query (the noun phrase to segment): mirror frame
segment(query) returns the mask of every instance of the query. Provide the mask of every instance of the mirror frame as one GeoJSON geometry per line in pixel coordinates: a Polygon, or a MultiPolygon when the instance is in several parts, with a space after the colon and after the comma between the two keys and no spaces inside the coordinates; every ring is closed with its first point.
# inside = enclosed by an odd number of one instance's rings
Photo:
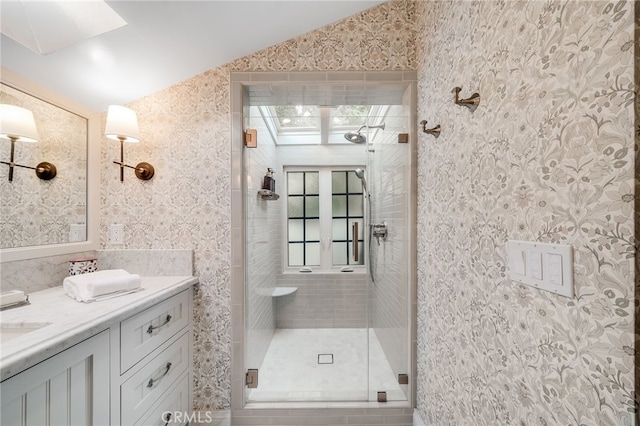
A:
{"type": "Polygon", "coordinates": [[[4,68],[0,68],[0,81],[25,93],[81,116],[87,119],[88,129],[86,172],[87,176],[87,209],[86,213],[87,241],[63,243],[0,249],[0,263],[96,250],[99,248],[99,178],[100,132],[101,122],[99,113],[34,83],[19,75],[4,68]]]}

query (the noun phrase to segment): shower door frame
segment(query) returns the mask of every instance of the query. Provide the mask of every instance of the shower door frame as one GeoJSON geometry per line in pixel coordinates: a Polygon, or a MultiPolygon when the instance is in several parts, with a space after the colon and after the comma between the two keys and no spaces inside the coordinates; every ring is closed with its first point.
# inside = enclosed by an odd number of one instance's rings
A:
{"type": "MultiPolygon", "coordinates": [[[[409,123],[417,123],[417,73],[412,71],[332,71],[330,72],[232,72],[230,76],[231,122],[231,192],[232,233],[231,250],[232,259],[231,280],[231,350],[231,412],[238,410],[249,410],[261,407],[261,403],[252,403],[247,407],[245,388],[245,377],[247,366],[245,366],[245,257],[246,243],[245,218],[244,145],[244,130],[248,128],[248,101],[244,87],[253,84],[328,84],[361,85],[406,84],[411,92],[411,107],[409,113],[409,123]]],[[[409,347],[407,364],[409,369],[409,383],[406,401],[388,402],[384,407],[415,407],[416,381],[417,275],[415,230],[417,219],[417,126],[409,125],[409,133],[410,165],[411,169],[409,186],[411,197],[408,217],[410,230],[407,249],[410,257],[408,264],[408,313],[409,347]]],[[[310,408],[316,406],[331,407],[332,402],[305,402],[304,406],[310,408]]],[[[356,404],[363,407],[380,407],[379,402],[367,402],[363,401],[356,404]]],[[[288,406],[286,402],[276,403],[269,402],[266,407],[271,408],[288,406]]],[[[332,408],[334,414],[339,412],[332,408]]],[[[337,402],[336,407],[343,403],[337,402]]]]}

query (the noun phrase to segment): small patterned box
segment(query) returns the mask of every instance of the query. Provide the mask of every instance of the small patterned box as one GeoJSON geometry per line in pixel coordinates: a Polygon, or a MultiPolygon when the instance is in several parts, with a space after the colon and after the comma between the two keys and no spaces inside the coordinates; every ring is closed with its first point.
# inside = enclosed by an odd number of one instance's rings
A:
{"type": "Polygon", "coordinates": [[[97,271],[97,258],[81,258],[79,259],[74,259],[69,261],[69,276],[93,272],[97,271]]]}

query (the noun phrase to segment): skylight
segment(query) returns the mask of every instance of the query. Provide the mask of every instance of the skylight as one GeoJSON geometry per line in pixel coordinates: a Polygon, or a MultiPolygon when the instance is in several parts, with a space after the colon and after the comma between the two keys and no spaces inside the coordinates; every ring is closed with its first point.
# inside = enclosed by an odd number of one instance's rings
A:
{"type": "Polygon", "coordinates": [[[87,39],[124,26],[128,24],[111,7],[101,0],[79,1],[60,0],[38,1],[21,1],[2,1],[1,26],[1,32],[21,44],[39,54],[44,55],[81,42],[87,39]]]}
{"type": "Polygon", "coordinates": [[[271,131],[277,144],[288,145],[323,144],[348,144],[343,135],[347,131],[357,131],[363,124],[374,125],[382,121],[389,106],[353,105],[340,105],[333,107],[310,105],[278,105],[259,107],[261,114],[271,131]]]}

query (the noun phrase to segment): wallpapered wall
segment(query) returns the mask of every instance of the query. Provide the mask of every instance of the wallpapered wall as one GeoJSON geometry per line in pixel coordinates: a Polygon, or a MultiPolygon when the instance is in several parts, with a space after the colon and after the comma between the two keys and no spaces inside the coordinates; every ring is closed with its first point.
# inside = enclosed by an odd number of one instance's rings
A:
{"type": "Polygon", "coordinates": [[[373,70],[410,70],[416,67],[415,42],[415,4],[401,2],[382,5],[321,29],[212,70],[128,105],[137,112],[142,139],[141,143],[127,146],[125,156],[128,162],[147,161],[154,165],[156,173],[152,181],[141,182],[128,173],[123,184],[118,179],[118,169],[110,161],[118,157],[118,146],[104,138],[101,156],[101,209],[100,230],[102,247],[112,248],[106,238],[109,224],[125,223],[126,244],[115,248],[152,248],[195,249],[195,272],[200,281],[195,302],[194,373],[195,377],[194,397],[195,409],[229,408],[231,391],[230,356],[230,291],[231,192],[230,171],[231,162],[229,72],[236,71],[373,70]]]}
{"type": "Polygon", "coordinates": [[[627,425],[634,424],[634,282],[634,89],[633,60],[634,20],[633,1],[572,2],[568,1],[420,2],[418,14],[419,38],[419,118],[443,125],[439,140],[422,134],[419,145],[419,285],[418,408],[429,425],[493,425],[627,425]],[[509,282],[504,246],[508,238],[574,245],[576,298],[569,299],[509,282]],[[475,113],[453,104],[451,90],[461,85],[464,98],[479,90],[483,98],[475,113]]]}

